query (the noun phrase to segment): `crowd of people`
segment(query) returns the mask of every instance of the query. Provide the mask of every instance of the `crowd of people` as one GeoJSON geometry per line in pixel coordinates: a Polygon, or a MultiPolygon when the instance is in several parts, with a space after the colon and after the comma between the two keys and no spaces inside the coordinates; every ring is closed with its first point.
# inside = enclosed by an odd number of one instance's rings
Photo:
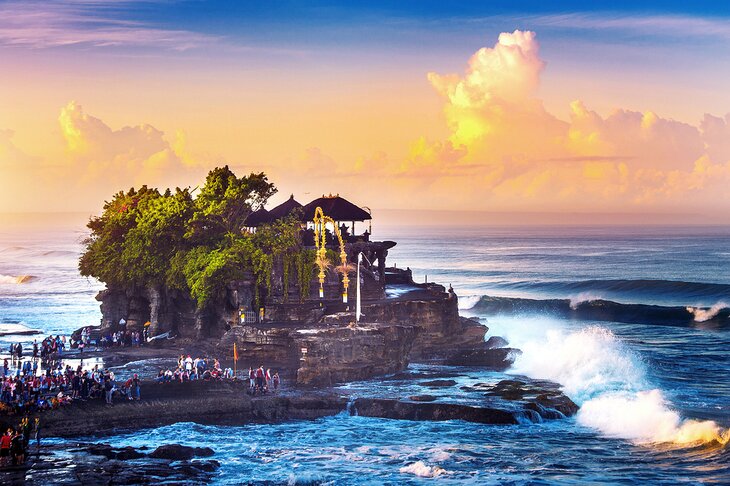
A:
{"type": "Polygon", "coordinates": [[[250,393],[254,395],[258,393],[266,393],[270,391],[277,392],[281,384],[281,381],[278,372],[271,373],[271,369],[269,368],[265,370],[263,365],[256,369],[250,367],[248,372],[250,393]]]}
{"type": "Polygon", "coordinates": [[[148,326],[144,326],[142,331],[130,330],[119,330],[92,338],[92,328],[88,327],[82,329],[77,340],[72,340],[71,347],[76,348],[81,352],[93,345],[97,348],[136,347],[141,346],[148,341],[148,326]]]}
{"type": "Polygon", "coordinates": [[[20,465],[24,463],[26,454],[32,434],[34,433],[37,445],[40,446],[40,436],[41,430],[39,418],[35,418],[32,427],[29,417],[24,417],[17,428],[9,427],[0,437],[0,467],[6,467],[10,465],[20,465]]]}
{"type": "Polygon", "coordinates": [[[4,359],[2,371],[3,375],[0,384],[0,401],[5,409],[18,414],[24,414],[58,408],[75,400],[89,400],[97,398],[104,398],[107,404],[112,404],[115,394],[128,399],[140,399],[140,379],[136,373],[124,383],[120,383],[113,372],[100,369],[97,364],[92,370],[84,370],[80,364],[75,370],[70,365],[46,368],[45,373],[37,374],[38,360],[33,361],[33,368],[29,368],[31,361],[25,361],[22,366],[14,370],[9,367],[8,359],[4,359]]]}
{"type": "MultiPolygon", "coordinates": [[[[34,361],[39,358],[42,360],[54,360],[58,359],[62,356],[66,346],[66,340],[65,336],[55,336],[51,335],[43,339],[40,344],[35,339],[32,345],[31,353],[27,353],[26,357],[32,357],[34,361]]],[[[24,350],[21,342],[10,344],[9,353],[13,364],[23,361],[24,350]]]]}
{"type": "MultiPolygon", "coordinates": [[[[218,359],[203,357],[192,358],[190,354],[179,356],[176,369],[167,368],[159,370],[156,381],[161,383],[174,382],[186,382],[200,380],[239,379],[234,374],[234,370],[230,367],[222,368],[218,359]]],[[[248,369],[249,391],[253,395],[272,391],[276,391],[280,388],[281,380],[277,371],[272,374],[271,369],[266,369],[262,366],[256,369],[252,367],[248,369]]]]}
{"type": "Polygon", "coordinates": [[[174,370],[170,368],[159,370],[156,380],[161,383],[174,381],[179,382],[184,382],[200,380],[234,379],[233,369],[229,368],[222,368],[218,359],[209,358],[207,357],[194,359],[189,355],[181,355],[178,359],[177,367],[174,370]]]}

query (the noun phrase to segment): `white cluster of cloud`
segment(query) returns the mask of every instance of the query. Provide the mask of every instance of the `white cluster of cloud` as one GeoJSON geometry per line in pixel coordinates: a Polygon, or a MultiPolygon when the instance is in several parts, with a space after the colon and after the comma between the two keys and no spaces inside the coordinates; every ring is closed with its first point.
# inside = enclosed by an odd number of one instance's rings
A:
{"type": "Polygon", "coordinates": [[[88,115],[78,103],[72,101],[62,108],[58,120],[63,146],[52,147],[41,155],[29,155],[14,145],[11,130],[0,130],[0,174],[4,183],[2,197],[4,210],[87,210],[96,207],[116,191],[143,185],[159,187],[189,186],[200,181],[207,170],[204,165],[214,165],[203,157],[193,157],[187,152],[184,134],[179,131],[171,142],[163,132],[149,125],[128,126],[115,130],[98,118],[88,115]]]}
{"type": "Polygon", "coordinates": [[[435,186],[441,186],[446,178],[458,187],[450,198],[459,202],[482,200],[481,207],[552,209],[614,210],[628,207],[693,207],[687,198],[692,197],[702,204],[730,203],[725,187],[730,179],[730,115],[722,118],[706,115],[698,127],[662,117],[652,112],[643,113],[619,109],[605,117],[589,109],[580,101],[572,102],[570,121],[563,121],[547,111],[537,95],[541,73],[545,65],[539,55],[539,45],[533,32],[502,33],[494,47],[480,49],[470,58],[465,75],[429,73],[428,79],[445,101],[444,113],[451,133],[447,140],[428,142],[420,140],[415,143],[409,160],[401,166],[402,173],[428,173],[435,186]]]}
{"type": "MultiPolygon", "coordinates": [[[[605,116],[589,109],[582,101],[573,101],[567,121],[547,111],[539,95],[540,79],[545,67],[534,32],[502,33],[494,47],[480,49],[470,58],[464,75],[428,73],[428,79],[444,101],[444,117],[450,134],[442,140],[418,139],[411,144],[408,156],[402,157],[374,148],[373,155],[354,154],[350,160],[337,160],[326,153],[327,139],[312,141],[315,146],[297,159],[283,149],[266,161],[232,160],[235,170],[265,170],[278,185],[308,192],[342,191],[375,207],[470,209],[501,211],[659,212],[714,212],[730,210],[730,116],[705,115],[697,126],[662,117],[655,113],[618,109],[605,116]]],[[[191,156],[181,132],[171,138],[150,124],[113,129],[102,120],[84,112],[79,104],[72,102],[63,107],[58,118],[63,147],[45,154],[29,156],[13,144],[11,131],[0,131],[0,171],[7,189],[4,196],[20,209],[47,209],[49,204],[28,190],[39,179],[49,191],[66,191],[65,208],[95,208],[115,191],[135,185],[182,186],[199,184],[208,169],[223,162],[208,156],[191,156]]]]}

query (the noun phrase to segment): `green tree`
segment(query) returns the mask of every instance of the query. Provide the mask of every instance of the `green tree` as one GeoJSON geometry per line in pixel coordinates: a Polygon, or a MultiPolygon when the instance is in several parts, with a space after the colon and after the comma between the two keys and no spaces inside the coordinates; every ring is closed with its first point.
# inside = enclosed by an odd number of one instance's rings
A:
{"type": "Polygon", "coordinates": [[[276,188],[268,180],[264,173],[255,173],[239,178],[226,166],[211,171],[208,175],[205,183],[200,192],[195,199],[195,210],[191,223],[191,230],[189,235],[199,242],[213,242],[226,239],[230,242],[240,234],[246,219],[250,213],[262,207],[271,196],[276,193],[276,188]]]}

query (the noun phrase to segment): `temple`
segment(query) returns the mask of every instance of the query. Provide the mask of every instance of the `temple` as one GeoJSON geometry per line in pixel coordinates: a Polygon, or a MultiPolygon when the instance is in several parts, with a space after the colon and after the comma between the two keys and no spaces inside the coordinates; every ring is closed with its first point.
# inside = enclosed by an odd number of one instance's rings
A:
{"type": "MultiPolygon", "coordinates": [[[[316,251],[315,234],[317,230],[315,220],[317,207],[332,222],[323,225],[325,248],[340,254],[340,239],[343,244],[347,262],[351,265],[345,272],[349,274],[355,269],[354,265],[358,259],[358,254],[362,253],[360,272],[361,293],[364,299],[377,299],[385,297],[386,273],[386,261],[388,250],[397,244],[392,241],[371,241],[372,217],[369,209],[360,207],[340,196],[330,194],[316,199],[305,205],[300,204],[292,195],[283,203],[269,210],[263,208],[252,213],[245,222],[245,226],[248,231],[256,231],[256,227],[289,217],[294,217],[302,223],[301,239],[304,246],[316,251]]],[[[299,282],[290,281],[288,285],[284,284],[283,268],[276,268],[272,277],[274,282],[271,291],[263,303],[265,310],[259,316],[275,318],[288,315],[291,308],[314,303],[319,307],[326,305],[330,310],[339,309],[344,290],[341,275],[343,270],[326,272],[325,277],[323,296],[319,296],[316,285],[311,285],[310,291],[303,294],[299,282]]],[[[353,302],[356,285],[347,287],[348,301],[353,302]]]]}
{"type": "Polygon", "coordinates": [[[252,273],[226,284],[224,294],[201,309],[189,295],[163,285],[131,289],[107,288],[98,295],[102,312],[101,333],[116,329],[123,318],[127,329],[139,329],[149,321],[150,336],[176,336],[181,339],[208,342],[222,352],[229,352],[235,343],[241,357],[248,363],[266,363],[303,385],[317,386],[368,378],[404,370],[410,359],[472,364],[483,359],[485,327],[477,322],[458,316],[458,299],[454,292],[434,283],[414,283],[410,271],[387,267],[388,251],[397,244],[392,241],[376,241],[371,236],[371,212],[337,195],[323,196],[303,205],[292,198],[269,210],[262,208],[250,214],[244,223],[243,231],[255,232],[283,218],[300,222],[301,252],[273,260],[267,284],[263,286],[252,273]],[[358,292],[362,313],[355,313],[358,292]]]}

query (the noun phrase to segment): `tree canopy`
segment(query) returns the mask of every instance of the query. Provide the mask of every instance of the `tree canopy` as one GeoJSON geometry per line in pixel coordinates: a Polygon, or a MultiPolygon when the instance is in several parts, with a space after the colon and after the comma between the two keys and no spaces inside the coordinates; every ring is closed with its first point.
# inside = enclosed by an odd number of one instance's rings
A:
{"type": "Polygon", "coordinates": [[[255,233],[244,232],[244,221],[251,212],[261,208],[277,190],[264,173],[254,173],[239,178],[226,166],[211,170],[197,195],[187,188],[164,192],[144,186],[124,192],[120,191],[104,204],[102,215],[89,220],[90,235],[85,241],[85,250],[78,263],[81,275],[94,277],[112,287],[128,289],[139,286],[162,285],[188,292],[201,308],[223,293],[228,282],[253,274],[259,287],[269,288],[274,258],[291,258],[302,251],[298,221],[292,217],[259,227],[255,233]]]}

